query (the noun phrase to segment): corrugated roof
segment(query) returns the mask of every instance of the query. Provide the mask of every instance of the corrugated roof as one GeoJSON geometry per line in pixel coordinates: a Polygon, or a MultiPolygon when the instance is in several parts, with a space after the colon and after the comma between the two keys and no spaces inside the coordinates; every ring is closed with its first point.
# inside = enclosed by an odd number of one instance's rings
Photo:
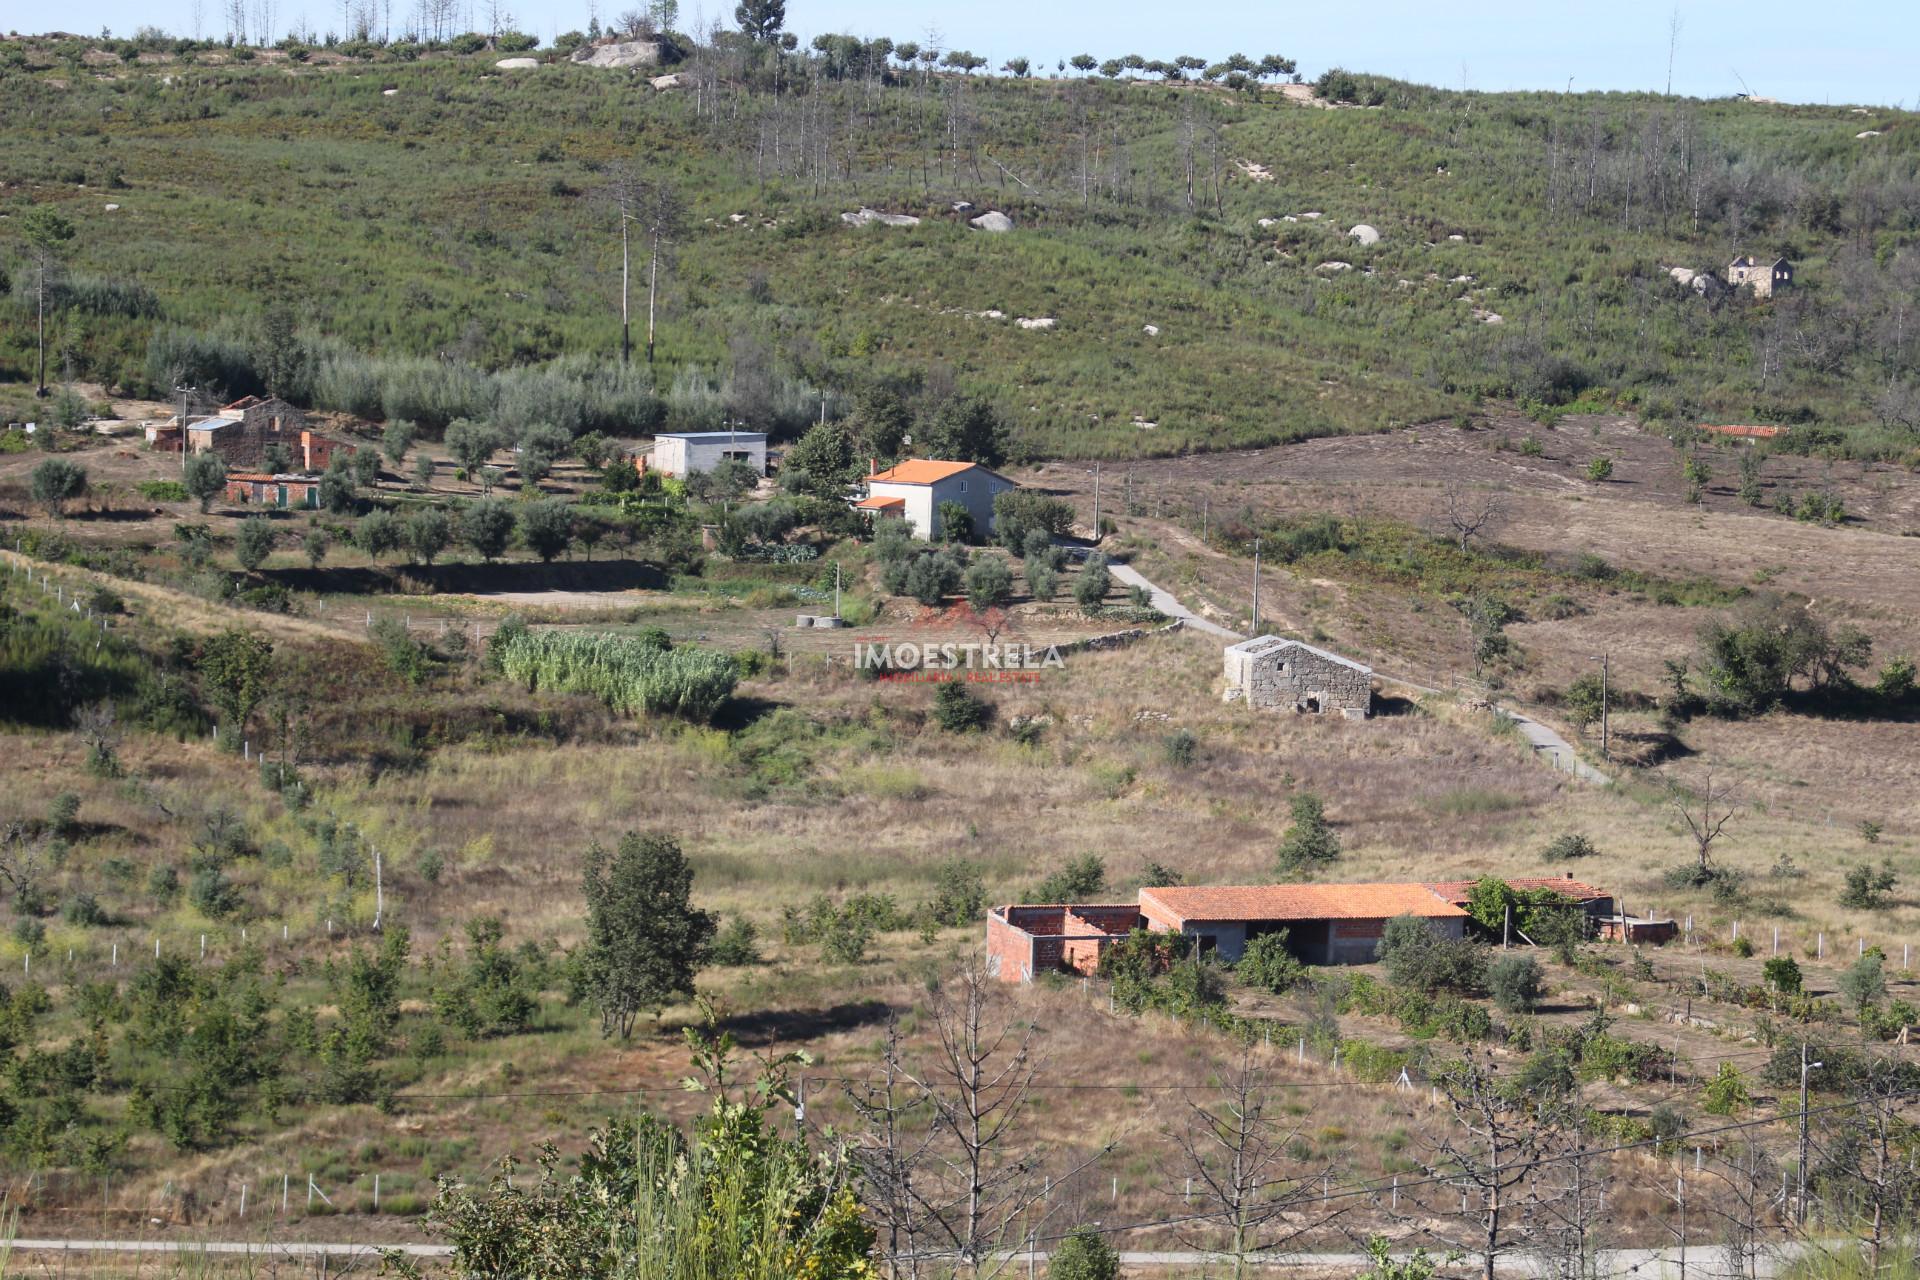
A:
{"type": "Polygon", "coordinates": [[[1372,883],[1368,884],[1287,884],[1256,886],[1212,886],[1144,888],[1139,892],[1143,913],[1154,908],[1180,925],[1193,921],[1281,921],[1335,919],[1383,919],[1405,914],[1435,919],[1458,917],[1467,914],[1425,885],[1413,883],[1372,883]]]}
{"type": "MultiPolygon", "coordinates": [[[[1503,880],[1516,891],[1529,891],[1548,889],[1579,901],[1589,901],[1611,897],[1610,892],[1599,887],[1565,877],[1495,877],[1503,880]]],[[[1464,902],[1478,880],[1455,880],[1430,883],[1426,886],[1451,902],[1464,902]]]]}
{"type": "Polygon", "coordinates": [[[868,482],[878,482],[923,485],[932,484],[977,467],[976,463],[925,459],[908,459],[887,470],[867,476],[868,482]]]}

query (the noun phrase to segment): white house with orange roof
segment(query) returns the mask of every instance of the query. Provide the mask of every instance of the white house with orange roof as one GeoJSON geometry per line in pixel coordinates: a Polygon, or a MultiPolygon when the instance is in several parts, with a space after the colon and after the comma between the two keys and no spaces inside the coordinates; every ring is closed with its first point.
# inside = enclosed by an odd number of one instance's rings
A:
{"type": "Polygon", "coordinates": [[[983,537],[993,532],[993,498],[1017,485],[978,463],[909,458],[884,471],[876,471],[865,478],[866,496],[855,506],[875,519],[903,518],[916,536],[931,540],[946,536],[940,525],[939,513],[942,503],[955,502],[966,508],[972,519],[974,533],[983,537]]]}

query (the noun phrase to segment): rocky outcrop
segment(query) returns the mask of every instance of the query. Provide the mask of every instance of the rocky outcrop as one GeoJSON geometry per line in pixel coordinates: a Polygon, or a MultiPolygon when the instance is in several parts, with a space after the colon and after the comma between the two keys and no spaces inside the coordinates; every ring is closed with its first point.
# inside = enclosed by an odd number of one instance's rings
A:
{"type": "Polygon", "coordinates": [[[620,69],[657,66],[669,60],[666,42],[656,39],[638,39],[629,41],[617,41],[596,45],[582,45],[572,52],[571,61],[577,64],[599,68],[620,69]]]}
{"type": "Polygon", "coordinates": [[[1007,215],[999,211],[990,211],[969,220],[969,224],[976,229],[994,233],[1003,233],[1013,231],[1015,222],[1007,215]]]}

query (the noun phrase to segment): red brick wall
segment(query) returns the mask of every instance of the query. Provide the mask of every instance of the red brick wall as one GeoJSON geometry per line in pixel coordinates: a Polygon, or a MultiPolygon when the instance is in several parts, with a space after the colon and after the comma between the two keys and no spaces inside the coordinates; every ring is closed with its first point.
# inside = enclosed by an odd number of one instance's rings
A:
{"type": "Polygon", "coordinates": [[[1010,924],[1001,914],[1007,908],[999,908],[989,912],[986,941],[990,967],[996,968],[999,979],[1006,982],[1021,982],[1029,979],[1034,968],[1033,939],[1025,930],[1010,924]]]}

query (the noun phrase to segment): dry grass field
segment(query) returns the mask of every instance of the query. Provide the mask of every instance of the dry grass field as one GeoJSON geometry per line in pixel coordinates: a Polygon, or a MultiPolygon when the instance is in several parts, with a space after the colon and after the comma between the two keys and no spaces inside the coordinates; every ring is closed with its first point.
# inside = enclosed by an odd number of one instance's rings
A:
{"type": "MultiPolygon", "coordinates": [[[[863,680],[843,659],[861,638],[982,639],[969,618],[890,601],[861,629],[794,631],[795,603],[680,590],[556,588],[492,595],[296,592],[296,613],[238,612],[174,587],[60,566],[65,589],[108,585],[126,601],[116,635],[205,635],[244,619],[313,683],[308,776],[318,810],[355,826],[385,854],[385,916],[413,930],[414,982],[470,950],[462,926],[478,915],[502,917],[510,941],[555,957],[582,938],[581,855],[632,830],[672,833],[689,852],[702,905],[757,925],[766,963],[701,977],[748,1048],[808,1050],[811,1123],[850,1125],[840,1082],[872,1073],[890,1010],[914,1055],[929,1052],[933,993],[978,942],[974,929],[885,932],[856,964],[782,937],[784,908],[865,892],[916,905],[951,859],[977,868],[993,901],[1013,900],[1078,855],[1103,859],[1109,897],[1125,898],[1156,865],[1198,884],[1270,880],[1293,795],[1321,796],[1345,850],[1330,879],[1432,879],[1571,872],[1644,909],[1695,919],[1695,938],[1649,955],[1650,972],[1607,948],[1576,969],[1553,963],[1538,1027],[1574,1027],[1606,1009],[1613,1033],[1678,1055],[1669,1084],[1591,1081],[1587,1104],[1641,1119],[1661,1100],[1692,1108],[1720,1062],[1754,1074],[1780,1031],[1758,1012],[1695,1002],[1704,973],[1754,984],[1775,930],[1825,996],[1864,940],[1887,949],[1894,996],[1916,998],[1899,958],[1919,936],[1913,724],[1775,714],[1750,722],[1691,721],[1672,760],[1601,789],[1553,773],[1495,716],[1454,695],[1389,696],[1369,722],[1257,715],[1219,700],[1220,644],[1191,632],[1148,637],[1124,649],[1074,654],[1033,683],[976,685],[993,710],[985,732],[953,735],[937,725],[930,685],[863,680]],[[758,670],[715,726],[619,720],[588,700],[514,690],[485,672],[471,643],[416,687],[399,680],[367,641],[366,614],[409,617],[421,634],[485,635],[509,609],[549,626],[664,628],[677,640],[759,652],[758,670]],[[1692,849],[1659,784],[1712,769],[1735,784],[1740,809],[1715,857],[1748,875],[1740,901],[1664,886],[1692,849]],[[1886,909],[1849,912],[1837,902],[1847,866],[1885,858],[1903,877],[1886,909]],[[1577,831],[1599,850],[1572,866],[1544,861],[1548,841],[1577,831]],[[1008,732],[1016,716],[1041,726],[1027,742],[1008,732]],[[1886,828],[1870,846],[1856,828],[1869,817],[1886,828]],[[1730,947],[1735,921],[1758,955],[1730,947]]],[[[1590,552],[1655,578],[1794,590],[1874,632],[1880,655],[1916,646],[1920,592],[1909,478],[1875,473],[1835,478],[1861,522],[1832,530],[1756,513],[1718,492],[1692,507],[1660,468],[1671,447],[1597,424],[1621,479],[1603,488],[1577,478],[1595,436],[1564,424],[1538,459],[1488,445],[1523,428],[1499,419],[1470,433],[1448,427],[1139,466],[1137,506],[1115,540],[1150,577],[1230,624],[1243,620],[1250,565],[1198,537],[1199,511],[1387,516],[1434,528],[1436,496],[1450,480],[1500,486],[1508,508],[1495,539],[1542,553],[1590,552]]],[[[635,1105],[689,1115],[680,1007],[627,1043],[607,1040],[555,983],[531,1034],[465,1043],[412,1063],[388,1107],[291,1105],[273,1122],[250,1115],[233,1146],[183,1154],[138,1131],[104,1208],[88,1179],[55,1172],[24,1204],[27,1232],[131,1231],[156,1214],[164,1234],[270,1232],[308,1239],[412,1239],[436,1175],[482,1176],[493,1161],[635,1105]],[[336,1203],[306,1212],[299,1185],[309,1173],[336,1203]],[[285,1175],[291,1212],[254,1218],[285,1175]]],[[[72,734],[21,730],[6,736],[0,814],[31,819],[73,793],[86,837],[53,876],[55,897],[97,891],[113,917],[105,928],[52,921],[32,963],[59,996],[150,949],[231,956],[246,929],[282,982],[332,1018],[322,976],[369,936],[372,892],[332,893],[300,861],[235,869],[248,911],[223,921],[141,893],[149,868],[190,859],[203,815],[226,808],[262,843],[306,848],[308,831],[249,763],[208,743],[128,734],[120,779],[89,777],[72,734]]],[[[1110,1011],[1100,988],[1063,980],[1005,992],[1005,1017],[1037,1026],[1047,1084],[1100,1086],[1044,1095],[1030,1134],[1068,1166],[1112,1143],[1112,1151],[1055,1192],[1061,1220],[1162,1222],[1176,1203],[1166,1130],[1189,1086],[1213,1088],[1236,1051],[1223,1035],[1110,1011]]],[[[1442,1124],[1430,1095],[1331,1066],[1316,1032],[1415,1056],[1454,1053],[1378,1016],[1330,1016],[1307,999],[1236,994],[1239,1009],[1281,1029],[1271,1051],[1303,1170],[1335,1165],[1352,1182],[1411,1170],[1442,1124]]],[[[1470,667],[1460,616],[1431,591],[1324,568],[1268,565],[1261,595],[1266,620],[1411,679],[1453,686],[1470,667]]],[[[1566,593],[1567,617],[1532,610],[1511,630],[1522,659],[1500,696],[1531,708],[1607,649],[1620,691],[1657,692],[1662,658],[1684,652],[1714,605],[1662,604],[1603,583],[1539,574],[1512,579],[1525,601],[1566,593]]],[[[1616,1237],[1654,1241],[1664,1229],[1660,1159],[1634,1152],[1614,1159],[1616,1237]]],[[[70,518],[62,532],[166,567],[177,506],[126,517],[70,518]]],[[[1001,639],[1054,644],[1114,627],[1023,605],[1001,639]]],[[[1034,473],[1091,508],[1078,470],[1034,473]]],[[[0,460],[0,504],[17,502],[22,459],[0,460]]],[[[1649,712],[1625,712],[1614,725],[1626,739],[1658,732],[1649,712]]],[[[1178,1230],[1141,1228],[1131,1247],[1181,1246],[1178,1230]]],[[[1374,1221],[1360,1214],[1313,1237],[1333,1245],[1374,1221]]],[[[875,597],[869,569],[852,561],[848,592],[875,597]]],[[[132,486],[156,461],[113,458],[132,486]]],[[[5,937],[0,965],[25,966],[25,947],[5,937]]]]}

